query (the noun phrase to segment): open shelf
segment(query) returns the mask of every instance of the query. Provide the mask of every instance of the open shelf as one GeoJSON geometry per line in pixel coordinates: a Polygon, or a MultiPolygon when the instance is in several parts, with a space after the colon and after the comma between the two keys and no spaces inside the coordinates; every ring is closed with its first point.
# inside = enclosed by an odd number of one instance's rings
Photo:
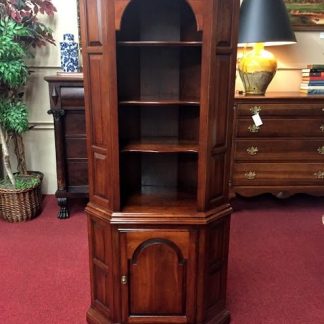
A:
{"type": "Polygon", "coordinates": [[[121,166],[121,176],[122,211],[125,208],[134,208],[134,212],[137,207],[145,208],[145,205],[156,208],[168,205],[170,209],[177,206],[184,206],[189,203],[191,210],[196,210],[197,188],[197,168],[198,154],[191,152],[166,152],[159,154],[148,152],[125,152],[120,156],[121,166]]]}
{"type": "Polygon", "coordinates": [[[199,106],[200,102],[196,100],[176,100],[172,99],[166,100],[167,99],[161,100],[155,100],[151,99],[153,100],[121,100],[119,103],[120,107],[121,105],[134,106],[184,106],[199,106]]]}
{"type": "Polygon", "coordinates": [[[177,47],[181,47],[202,46],[202,42],[200,41],[118,41],[117,44],[119,46],[134,46],[143,47],[147,46],[149,47],[153,46],[164,47],[173,47],[171,46],[177,47]]]}
{"type": "Polygon", "coordinates": [[[158,188],[147,186],[141,188],[141,191],[130,194],[125,201],[124,206],[123,204],[122,212],[127,213],[156,213],[163,212],[164,214],[170,211],[170,213],[175,215],[180,214],[184,214],[188,216],[197,212],[196,200],[196,196],[192,193],[184,192],[179,191],[172,188],[158,188]]]}
{"type": "Polygon", "coordinates": [[[198,143],[191,141],[180,141],[176,138],[172,137],[149,137],[147,138],[143,138],[138,141],[132,141],[122,146],[121,152],[143,152],[164,153],[198,153],[198,143]]]}

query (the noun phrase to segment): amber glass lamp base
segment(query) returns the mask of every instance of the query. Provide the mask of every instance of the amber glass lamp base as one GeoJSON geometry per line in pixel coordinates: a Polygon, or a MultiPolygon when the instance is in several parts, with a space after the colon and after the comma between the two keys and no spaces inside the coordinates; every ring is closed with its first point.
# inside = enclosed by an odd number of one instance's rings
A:
{"type": "Polygon", "coordinates": [[[273,78],[276,72],[277,64],[275,57],[269,52],[265,50],[263,43],[255,43],[253,50],[243,55],[239,62],[238,66],[239,74],[241,78],[245,91],[245,95],[264,95],[266,91],[268,86],[273,78]]]}

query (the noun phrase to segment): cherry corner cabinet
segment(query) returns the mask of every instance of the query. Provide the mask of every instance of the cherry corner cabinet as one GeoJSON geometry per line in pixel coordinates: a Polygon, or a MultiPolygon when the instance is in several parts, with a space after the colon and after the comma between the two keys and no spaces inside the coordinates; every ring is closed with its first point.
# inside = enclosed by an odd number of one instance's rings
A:
{"type": "Polygon", "coordinates": [[[225,306],[228,251],[231,208],[228,198],[229,190],[230,158],[239,0],[81,0],[80,7],[85,94],[87,143],[89,174],[89,202],[86,208],[88,219],[91,284],[91,305],[87,313],[88,323],[114,323],[165,324],[178,323],[207,324],[228,323],[231,318],[225,306]]]}

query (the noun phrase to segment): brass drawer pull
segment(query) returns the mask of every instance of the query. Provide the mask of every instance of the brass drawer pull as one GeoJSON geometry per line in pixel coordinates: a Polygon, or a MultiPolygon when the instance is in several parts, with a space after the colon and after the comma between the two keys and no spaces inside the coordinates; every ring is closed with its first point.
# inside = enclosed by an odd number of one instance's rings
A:
{"type": "Polygon", "coordinates": [[[245,177],[249,180],[252,180],[256,178],[256,172],[252,171],[247,172],[245,173],[245,177]]]}
{"type": "Polygon", "coordinates": [[[248,128],[248,129],[251,133],[255,133],[259,132],[260,127],[259,127],[255,125],[250,125],[248,128]]]}
{"type": "Polygon", "coordinates": [[[319,154],[324,154],[324,146],[320,147],[317,149],[317,150],[319,154]]]}
{"type": "Polygon", "coordinates": [[[128,283],[127,276],[126,275],[122,275],[121,278],[121,283],[122,285],[126,285],[128,283]]]}
{"type": "Polygon", "coordinates": [[[262,109],[261,106],[253,106],[255,107],[251,107],[250,110],[250,111],[253,115],[258,113],[261,112],[262,109]]]}
{"type": "Polygon", "coordinates": [[[249,155],[253,155],[252,156],[257,154],[258,150],[258,148],[253,146],[250,147],[246,149],[246,150],[249,155]]]}
{"type": "Polygon", "coordinates": [[[324,171],[317,171],[319,172],[315,172],[314,175],[314,177],[315,175],[317,179],[324,179],[324,171]]]}
{"type": "Polygon", "coordinates": [[[324,125],[321,125],[320,127],[320,131],[323,132],[324,132],[324,125]]]}

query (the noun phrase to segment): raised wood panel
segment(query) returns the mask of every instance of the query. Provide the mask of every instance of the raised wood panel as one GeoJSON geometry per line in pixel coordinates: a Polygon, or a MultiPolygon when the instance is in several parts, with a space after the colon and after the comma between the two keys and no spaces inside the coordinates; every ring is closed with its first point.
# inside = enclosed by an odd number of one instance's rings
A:
{"type": "Polygon", "coordinates": [[[207,261],[208,259],[207,274],[206,278],[208,287],[207,291],[206,300],[207,315],[208,313],[210,317],[224,308],[226,296],[226,281],[225,281],[227,270],[227,265],[229,229],[230,217],[228,217],[214,223],[209,229],[207,238],[208,252],[207,261]]]}
{"type": "Polygon", "coordinates": [[[93,222],[92,227],[93,242],[92,245],[92,257],[100,261],[105,265],[108,266],[108,246],[109,248],[108,232],[106,227],[105,224],[99,221],[95,221],[97,222],[93,222]]]}
{"type": "Polygon", "coordinates": [[[109,200],[108,186],[110,182],[109,176],[110,172],[108,168],[108,163],[106,154],[99,153],[94,151],[93,156],[93,177],[92,181],[93,181],[92,187],[93,185],[94,196],[96,196],[107,201],[109,200]]]}
{"type": "Polygon", "coordinates": [[[225,179],[226,175],[223,171],[225,167],[225,157],[223,152],[222,154],[220,154],[214,155],[211,161],[210,170],[209,193],[209,203],[210,207],[211,207],[221,200],[222,200],[226,197],[224,197],[225,191],[224,193],[225,187],[225,179]]]}
{"type": "Polygon", "coordinates": [[[216,45],[218,46],[227,47],[232,45],[232,36],[233,34],[232,29],[236,27],[235,26],[232,20],[222,21],[222,16],[232,16],[235,12],[233,9],[233,1],[231,0],[221,0],[217,2],[217,20],[222,22],[223,23],[217,25],[217,32],[216,45]]]}
{"type": "Polygon", "coordinates": [[[103,45],[103,33],[104,27],[103,14],[105,13],[104,9],[105,9],[102,5],[102,0],[94,0],[90,1],[84,1],[86,5],[86,10],[87,34],[88,46],[99,46],[103,45]]]}
{"type": "Polygon", "coordinates": [[[215,77],[217,79],[215,80],[216,88],[213,94],[212,103],[214,108],[212,117],[213,116],[211,132],[211,142],[213,146],[222,146],[226,145],[226,140],[229,110],[228,101],[229,95],[230,97],[228,84],[231,83],[231,56],[227,55],[216,55],[216,68],[217,73],[215,77]]]}
{"type": "Polygon", "coordinates": [[[107,130],[106,127],[107,120],[105,120],[104,110],[103,108],[104,104],[106,98],[103,98],[103,86],[102,88],[103,79],[102,75],[103,69],[103,55],[89,55],[90,78],[89,83],[91,100],[90,115],[92,119],[91,126],[92,124],[92,140],[94,145],[104,145],[107,143],[107,139],[105,135],[107,130]]]}
{"type": "Polygon", "coordinates": [[[128,228],[127,230],[120,229],[122,246],[122,274],[128,274],[128,281],[127,285],[122,285],[123,315],[123,322],[128,323],[193,323],[193,311],[192,306],[196,300],[194,296],[196,256],[194,247],[196,243],[196,233],[185,230],[159,230],[146,228],[133,230],[128,228]]]}
{"type": "Polygon", "coordinates": [[[94,281],[94,301],[97,306],[102,309],[106,312],[110,311],[109,310],[108,294],[107,290],[109,286],[108,283],[108,274],[101,268],[96,265],[94,265],[93,275],[94,281]]]}
{"type": "Polygon", "coordinates": [[[92,279],[92,299],[95,307],[108,316],[110,316],[111,306],[111,301],[110,299],[112,291],[112,283],[111,270],[109,265],[111,252],[109,248],[111,240],[110,230],[106,222],[89,216],[88,221],[90,234],[93,239],[89,241],[90,255],[90,270],[92,279]]]}
{"type": "Polygon", "coordinates": [[[142,243],[135,251],[130,262],[129,293],[129,297],[131,301],[129,311],[130,315],[185,315],[185,305],[186,297],[185,293],[186,269],[186,262],[179,249],[173,242],[163,239],[152,239],[142,243]]]}

